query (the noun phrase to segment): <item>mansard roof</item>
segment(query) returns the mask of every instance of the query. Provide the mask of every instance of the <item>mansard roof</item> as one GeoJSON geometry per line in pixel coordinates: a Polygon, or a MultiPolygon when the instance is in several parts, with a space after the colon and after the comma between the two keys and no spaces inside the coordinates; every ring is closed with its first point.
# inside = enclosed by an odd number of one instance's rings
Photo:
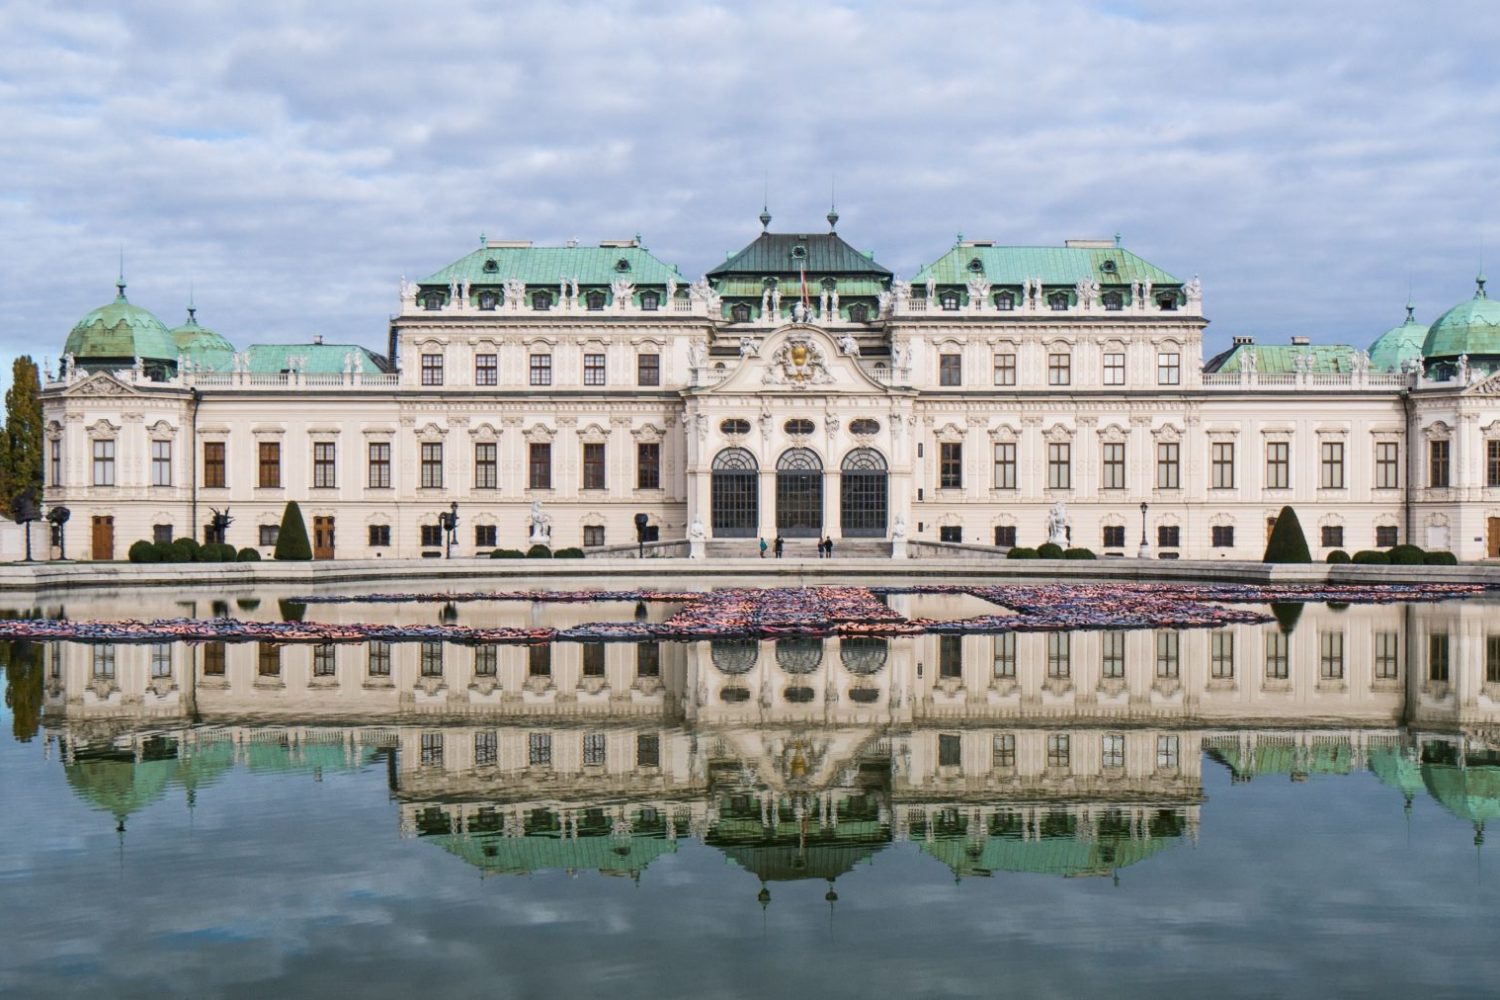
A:
{"type": "Polygon", "coordinates": [[[1355,349],[1351,345],[1333,344],[1306,344],[1274,345],[1239,344],[1207,361],[1204,366],[1204,374],[1221,373],[1229,374],[1241,372],[1246,355],[1254,354],[1258,374],[1291,374],[1297,371],[1295,360],[1299,356],[1312,358],[1305,370],[1313,373],[1348,374],[1354,371],[1355,349]]]}
{"type": "Polygon", "coordinates": [[[753,242],[707,273],[710,280],[732,277],[797,275],[804,270],[810,276],[856,276],[877,279],[887,284],[893,276],[891,271],[876,263],[872,255],[857,250],[834,232],[806,234],[794,234],[762,232],[753,242]]]}
{"type": "Polygon", "coordinates": [[[978,274],[994,285],[1021,284],[1030,279],[1039,279],[1046,285],[1076,285],[1079,280],[1093,279],[1103,285],[1129,284],[1134,281],[1149,281],[1156,285],[1182,284],[1176,277],[1125,249],[1106,241],[1073,241],[1062,247],[1024,246],[999,246],[987,241],[965,241],[956,245],[940,258],[920,269],[912,280],[915,285],[925,284],[929,279],[940,285],[962,285],[978,274]]]}
{"type": "Polygon", "coordinates": [[[665,285],[669,280],[681,284],[687,283],[676,266],[661,261],[635,240],[605,242],[597,246],[534,247],[527,241],[492,241],[418,282],[422,285],[447,285],[466,281],[473,285],[501,285],[508,279],[518,279],[529,285],[557,285],[566,280],[575,280],[581,285],[608,285],[617,278],[624,278],[638,285],[665,285]]]}
{"type": "Polygon", "coordinates": [[[304,359],[303,372],[309,374],[336,374],[343,373],[347,354],[354,353],[358,372],[365,374],[379,374],[390,370],[385,358],[359,345],[314,343],[310,344],[255,344],[247,347],[251,373],[275,374],[288,371],[293,357],[304,359]]]}

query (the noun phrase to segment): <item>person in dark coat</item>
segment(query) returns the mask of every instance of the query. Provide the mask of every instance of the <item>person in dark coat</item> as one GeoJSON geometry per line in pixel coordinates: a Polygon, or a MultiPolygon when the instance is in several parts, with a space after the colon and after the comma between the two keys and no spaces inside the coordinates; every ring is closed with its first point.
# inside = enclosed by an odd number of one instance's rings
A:
{"type": "Polygon", "coordinates": [[[784,550],[784,539],[779,535],[775,537],[774,546],[774,552],[775,558],[779,559],[782,558],[784,550]]]}

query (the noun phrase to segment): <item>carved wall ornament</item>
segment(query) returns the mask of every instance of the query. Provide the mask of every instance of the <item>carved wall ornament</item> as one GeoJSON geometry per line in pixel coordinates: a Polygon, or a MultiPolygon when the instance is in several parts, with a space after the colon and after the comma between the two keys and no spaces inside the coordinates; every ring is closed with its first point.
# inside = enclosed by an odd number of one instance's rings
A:
{"type": "Polygon", "coordinates": [[[811,338],[804,334],[794,334],[773,353],[762,379],[764,385],[784,385],[796,388],[832,383],[833,379],[827,368],[823,352],[811,338]]]}

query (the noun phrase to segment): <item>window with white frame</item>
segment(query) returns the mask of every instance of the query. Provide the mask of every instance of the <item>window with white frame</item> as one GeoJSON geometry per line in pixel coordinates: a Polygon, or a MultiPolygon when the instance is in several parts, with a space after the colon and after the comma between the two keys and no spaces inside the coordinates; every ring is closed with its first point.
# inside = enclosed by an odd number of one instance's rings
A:
{"type": "Polygon", "coordinates": [[[1173,679],[1179,677],[1180,667],[1180,632],[1163,630],[1155,633],[1156,651],[1156,677],[1166,679],[1173,679]]]}
{"type": "Polygon", "coordinates": [[[1174,734],[1158,735],[1156,742],[1156,765],[1158,770],[1175,770],[1179,767],[1180,747],[1180,737],[1174,734]]]}
{"type": "Polygon", "coordinates": [[[1343,680],[1345,667],[1345,634],[1341,631],[1324,631],[1319,633],[1320,664],[1319,677],[1324,680],[1343,680]]]}
{"type": "Polygon", "coordinates": [[[1235,636],[1233,632],[1225,631],[1218,631],[1211,634],[1210,676],[1219,680],[1232,680],[1235,674],[1235,636]]]}
{"type": "Polygon", "coordinates": [[[1378,489],[1395,489],[1399,487],[1399,443],[1382,441],[1375,444],[1375,475],[1374,486],[1378,489]]]}
{"type": "Polygon", "coordinates": [[[1124,767],[1125,761],[1125,738],[1123,734],[1110,733],[1101,736],[1101,766],[1106,769],[1119,769],[1124,767]]]}
{"type": "Polygon", "coordinates": [[[111,439],[97,439],[92,442],[93,473],[92,480],[94,486],[115,486],[115,441],[111,439]]]}
{"type": "Polygon", "coordinates": [[[1283,441],[1272,441],[1266,443],[1266,477],[1265,488],[1270,489],[1290,489],[1290,443],[1283,441]]]}
{"type": "Polygon", "coordinates": [[[993,638],[993,678],[1012,680],[1016,678],[1016,633],[1011,632],[997,634],[993,638]]]}
{"type": "Polygon", "coordinates": [[[1290,649],[1289,636],[1274,628],[1264,632],[1265,644],[1265,677],[1270,680],[1286,680],[1289,676],[1290,649]]]}
{"type": "Polygon", "coordinates": [[[1126,384],[1126,355],[1122,352],[1109,352],[1104,354],[1103,362],[1103,384],[1107,386],[1122,386],[1126,384]]]}
{"type": "Polygon", "coordinates": [[[1125,444],[1121,442],[1104,442],[1102,446],[1102,474],[1100,488],[1108,490],[1122,490],[1126,488],[1125,444]]]}
{"type": "Polygon", "coordinates": [[[994,385],[999,386],[1013,386],[1017,385],[1016,376],[1017,370],[1016,357],[1015,353],[996,353],[994,357],[994,385]]]}
{"type": "Polygon", "coordinates": [[[1216,441],[1211,443],[1211,484],[1213,489],[1232,489],[1235,485],[1235,447],[1233,442],[1216,441]]]}
{"type": "Polygon", "coordinates": [[[1164,441],[1157,443],[1157,470],[1156,485],[1157,489],[1180,489],[1180,446],[1178,442],[1164,441]]]}
{"type": "Polygon", "coordinates": [[[1048,357],[1048,385],[1053,386],[1065,386],[1071,384],[1071,355],[1066,353],[1050,353],[1048,357]]]}
{"type": "Polygon", "coordinates": [[[1181,354],[1174,352],[1158,352],[1158,385],[1180,385],[1181,371],[1181,354]]]}
{"type": "Polygon", "coordinates": [[[332,442],[315,442],[313,446],[313,488],[336,488],[336,445],[332,442]]]}
{"type": "Polygon", "coordinates": [[[1017,446],[1015,442],[995,442],[994,447],[994,477],[993,484],[995,489],[1013,490],[1017,488],[1017,446]]]}
{"type": "Polygon", "coordinates": [[[441,442],[426,442],[421,444],[420,453],[420,484],[422,488],[435,489],[443,487],[443,446],[441,442]]]}
{"type": "Polygon", "coordinates": [[[496,489],[498,485],[498,451],[497,444],[493,442],[475,442],[475,453],[474,489],[496,489]]]}
{"type": "Polygon", "coordinates": [[[152,454],[152,486],[167,487],[172,486],[172,444],[170,440],[153,440],[151,444],[152,454]]]}
{"type": "Polygon", "coordinates": [[[1106,631],[1101,633],[1101,677],[1114,680],[1123,679],[1125,675],[1125,658],[1126,636],[1124,632],[1116,631],[1106,631]]]}
{"type": "Polygon", "coordinates": [[[1048,489],[1071,489],[1071,444],[1067,442],[1048,442],[1048,489]]]}
{"type": "Polygon", "coordinates": [[[1340,441],[1321,441],[1320,446],[1320,488],[1325,489],[1345,489],[1344,443],[1340,441]]]}
{"type": "Polygon", "coordinates": [[[606,382],[606,355],[601,353],[590,353],[584,355],[584,386],[604,386],[606,382]]]}

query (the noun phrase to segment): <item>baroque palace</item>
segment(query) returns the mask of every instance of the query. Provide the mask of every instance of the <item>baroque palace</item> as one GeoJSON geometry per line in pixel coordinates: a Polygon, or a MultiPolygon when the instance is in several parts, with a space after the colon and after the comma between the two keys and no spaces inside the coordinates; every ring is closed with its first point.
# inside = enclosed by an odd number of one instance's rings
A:
{"type": "Polygon", "coordinates": [[[1364,348],[1297,339],[1273,347],[1239,336],[1229,351],[1204,361],[1202,291],[1197,279],[1182,281],[1109,240],[1025,248],[964,239],[905,281],[841,238],[831,211],[828,232],[772,233],[763,211],[761,233],[744,249],[692,282],[635,240],[549,247],[493,239],[428,277],[402,286],[384,357],[360,346],[313,343],[235,346],[193,316],[173,330],[124,295],[88,314],[68,334],[59,371],[45,373],[46,505],[66,505],[87,534],[71,555],[120,559],[133,540],[205,535],[214,510],[233,511],[227,541],[270,551],[287,500],[303,506],[318,558],[416,557],[445,551],[439,516],[457,504],[456,556],[545,542],[600,553],[635,554],[638,526],[656,554],[745,555],[778,535],[799,555],[827,536],[842,555],[929,556],[949,545],[1036,546],[1059,524],[1072,544],[1116,556],[1259,559],[1272,519],[1285,503],[1296,507],[1316,555],[1410,542],[1470,559],[1500,556],[1500,303],[1487,299],[1482,275],[1475,294],[1426,327],[1411,316],[1364,348]]]}

